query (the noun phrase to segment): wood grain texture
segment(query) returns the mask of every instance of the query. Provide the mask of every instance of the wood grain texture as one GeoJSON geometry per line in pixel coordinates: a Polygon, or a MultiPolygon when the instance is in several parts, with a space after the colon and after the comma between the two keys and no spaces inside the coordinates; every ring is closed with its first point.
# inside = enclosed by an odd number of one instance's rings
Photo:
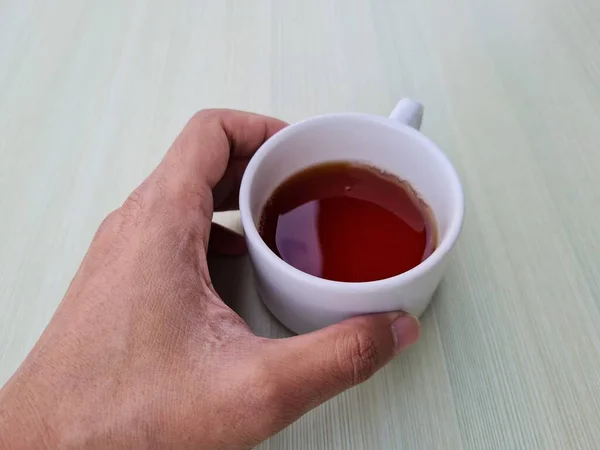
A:
{"type": "MultiPolygon", "coordinates": [[[[8,379],[43,330],[66,289],[99,223],[152,170],[190,114],[204,107],[231,107],[275,115],[291,122],[324,112],[357,111],[386,114],[401,96],[415,97],[426,105],[424,131],[446,150],[464,182],[468,210],[464,231],[444,283],[423,320],[422,341],[362,386],[325,404],[261,446],[265,449],[597,449],[600,442],[600,211],[600,4],[595,0],[253,0],[94,1],[90,0],[0,0],[0,383],[8,379]]],[[[257,333],[278,337],[286,332],[268,315],[255,296],[248,260],[213,260],[214,281],[226,300],[233,303],[257,333]],[[237,289],[225,281],[233,277],[242,280],[237,289]]]]}

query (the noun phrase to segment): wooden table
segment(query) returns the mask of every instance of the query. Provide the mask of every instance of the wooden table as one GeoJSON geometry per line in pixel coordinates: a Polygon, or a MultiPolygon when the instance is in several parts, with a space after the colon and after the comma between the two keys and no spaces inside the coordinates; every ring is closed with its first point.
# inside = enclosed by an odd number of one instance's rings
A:
{"type": "MultiPolygon", "coordinates": [[[[292,122],[321,112],[356,111],[386,114],[401,96],[415,97],[426,105],[424,131],[445,149],[464,181],[467,205],[465,228],[443,285],[424,318],[422,340],[368,382],[325,404],[263,445],[261,449],[597,449],[600,445],[600,120],[600,4],[597,0],[229,0],[128,1],[118,0],[0,0],[0,384],[9,377],[40,335],[71,280],[98,224],[155,166],[190,114],[204,107],[230,107],[270,114],[292,122]]],[[[285,331],[267,315],[254,293],[248,260],[214,260],[215,285],[261,335],[280,336],[285,331]],[[237,291],[222,280],[224,275],[242,280],[237,291]]]]}

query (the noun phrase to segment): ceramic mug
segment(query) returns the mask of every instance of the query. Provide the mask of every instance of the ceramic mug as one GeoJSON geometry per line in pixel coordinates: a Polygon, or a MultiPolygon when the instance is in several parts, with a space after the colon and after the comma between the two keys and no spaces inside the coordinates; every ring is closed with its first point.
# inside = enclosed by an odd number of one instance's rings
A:
{"type": "Polygon", "coordinates": [[[404,98],[395,107],[389,118],[374,115],[353,113],[333,114],[314,117],[286,127],[265,142],[250,161],[243,177],[240,190],[240,212],[249,254],[253,265],[258,294],[269,309],[285,326],[297,333],[305,333],[340,321],[351,316],[369,313],[403,310],[417,316],[422,314],[441,280],[449,255],[460,233],[464,214],[464,196],[458,175],[449,160],[436,144],[419,132],[423,110],[421,104],[404,98]],[[280,259],[265,243],[259,235],[258,227],[263,207],[273,192],[283,181],[304,168],[329,161],[350,161],[363,162],[381,169],[409,182],[433,211],[438,229],[438,246],[430,256],[411,270],[387,279],[360,283],[330,281],[302,272],[280,259]]]}

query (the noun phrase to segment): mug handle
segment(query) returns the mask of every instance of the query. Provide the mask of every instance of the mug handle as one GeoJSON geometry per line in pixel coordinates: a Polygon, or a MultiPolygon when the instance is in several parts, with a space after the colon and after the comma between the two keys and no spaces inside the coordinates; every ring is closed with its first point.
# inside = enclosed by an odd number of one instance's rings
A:
{"type": "Polygon", "coordinates": [[[422,122],[424,108],[422,104],[413,100],[406,98],[399,100],[389,116],[390,119],[394,120],[418,130],[420,129],[422,122]]]}

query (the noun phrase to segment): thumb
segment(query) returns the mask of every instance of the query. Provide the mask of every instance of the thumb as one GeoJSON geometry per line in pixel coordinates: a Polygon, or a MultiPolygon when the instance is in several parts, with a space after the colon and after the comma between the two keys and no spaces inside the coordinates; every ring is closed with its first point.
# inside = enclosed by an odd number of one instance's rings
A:
{"type": "Polygon", "coordinates": [[[416,318],[408,314],[395,312],[354,317],[340,323],[312,333],[281,340],[272,362],[277,361],[279,392],[285,396],[292,396],[288,400],[290,406],[301,414],[345,390],[366,380],[387,363],[399,352],[416,342],[419,336],[420,326],[416,318]]]}

